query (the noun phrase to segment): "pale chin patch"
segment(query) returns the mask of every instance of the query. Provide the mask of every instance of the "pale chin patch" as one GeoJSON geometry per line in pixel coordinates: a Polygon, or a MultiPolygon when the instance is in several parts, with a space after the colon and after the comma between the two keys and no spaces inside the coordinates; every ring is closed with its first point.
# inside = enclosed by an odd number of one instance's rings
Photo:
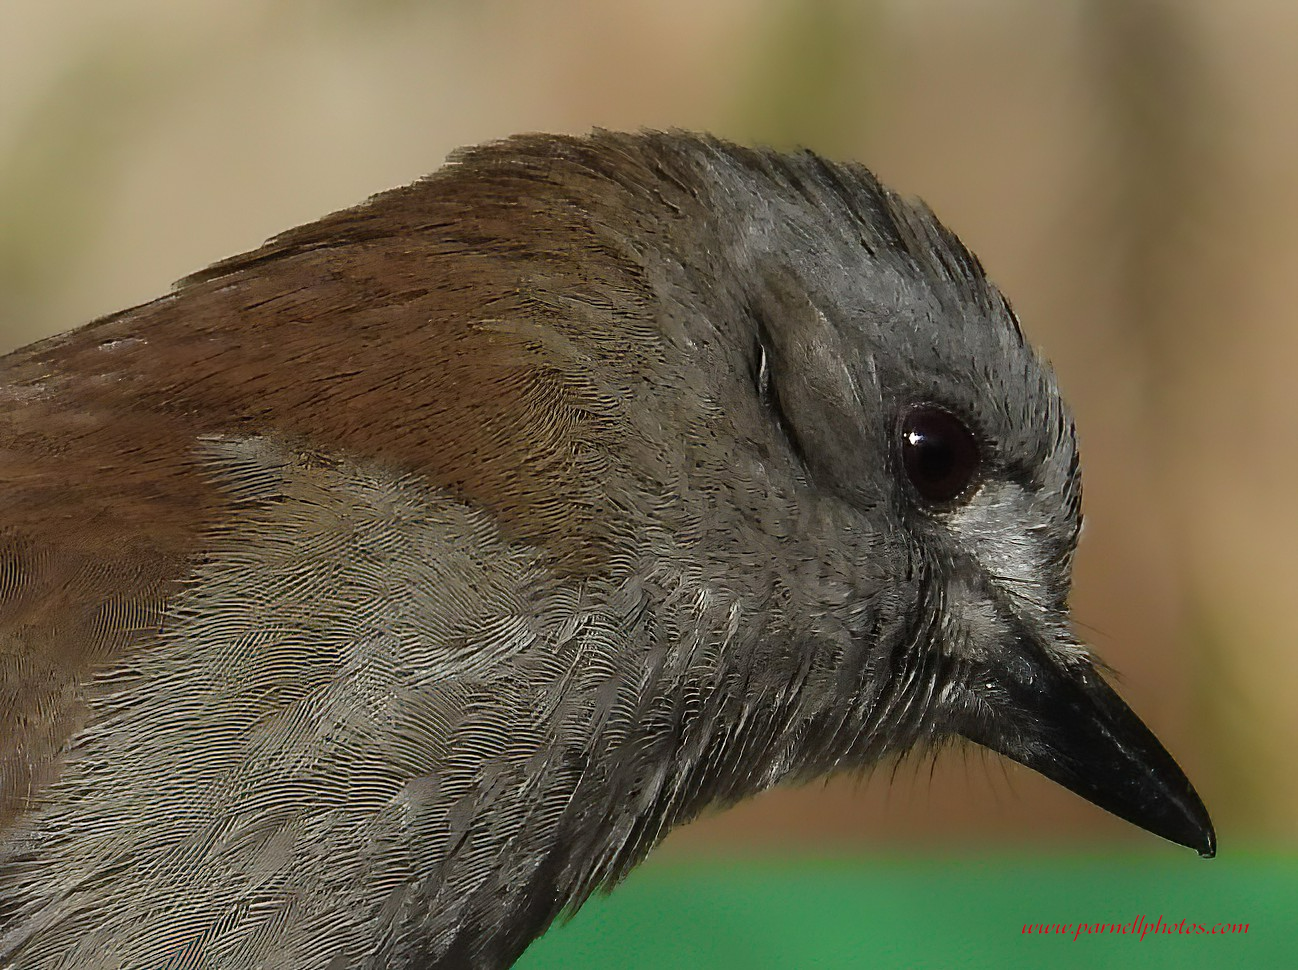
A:
{"type": "Polygon", "coordinates": [[[1046,586],[1050,551],[1038,536],[1047,532],[1051,524],[1035,509],[1028,493],[1019,485],[1006,482],[988,482],[964,505],[948,513],[944,520],[960,548],[975,559],[993,583],[1015,602],[1043,611],[1048,609],[1050,593],[1046,586]]]}
{"type": "MultiPolygon", "coordinates": [[[[1060,634],[1061,618],[1053,605],[1055,597],[1049,586],[1054,552],[1043,537],[1048,536],[1053,524],[1034,503],[1029,492],[1014,482],[995,481],[985,483],[967,504],[945,514],[944,522],[957,546],[971,557],[1012,607],[1018,618],[1039,635],[1042,642],[1061,655],[1080,656],[1085,653],[1060,634]]],[[[971,602],[961,603],[957,609],[969,620],[971,642],[994,643],[1004,634],[1002,621],[996,616],[995,607],[975,591],[967,590],[971,602]]]]}

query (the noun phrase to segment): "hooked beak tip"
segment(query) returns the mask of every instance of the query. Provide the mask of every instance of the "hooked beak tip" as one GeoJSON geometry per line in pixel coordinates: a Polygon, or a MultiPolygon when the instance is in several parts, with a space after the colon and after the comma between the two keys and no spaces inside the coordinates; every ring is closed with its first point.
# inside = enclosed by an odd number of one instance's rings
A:
{"type": "Polygon", "coordinates": [[[1024,676],[990,674],[998,689],[996,707],[990,717],[963,726],[959,733],[1030,768],[1106,810],[1158,836],[1195,850],[1203,859],[1216,856],[1216,836],[1209,813],[1185,773],[1156,737],[1089,663],[1064,668],[1033,641],[1023,639],[1016,645],[1025,664],[1017,666],[1024,676]]]}

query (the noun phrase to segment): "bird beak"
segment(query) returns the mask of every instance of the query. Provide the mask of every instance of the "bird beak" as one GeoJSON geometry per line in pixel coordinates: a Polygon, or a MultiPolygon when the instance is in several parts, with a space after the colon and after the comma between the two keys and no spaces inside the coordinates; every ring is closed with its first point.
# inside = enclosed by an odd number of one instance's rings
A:
{"type": "Polygon", "coordinates": [[[1104,809],[1152,833],[1195,850],[1205,859],[1215,855],[1216,841],[1211,819],[1196,791],[1172,756],[1086,659],[1065,666],[1030,636],[1022,635],[1014,647],[1013,662],[983,669],[973,687],[986,702],[977,722],[961,725],[960,734],[1032,769],[1104,809]]]}

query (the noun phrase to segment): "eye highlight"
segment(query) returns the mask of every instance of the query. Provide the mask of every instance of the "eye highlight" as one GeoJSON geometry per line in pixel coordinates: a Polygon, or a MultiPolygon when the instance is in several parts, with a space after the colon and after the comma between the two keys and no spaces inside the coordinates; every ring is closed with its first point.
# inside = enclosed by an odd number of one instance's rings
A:
{"type": "Polygon", "coordinates": [[[898,427],[900,453],[903,467],[912,487],[925,502],[933,504],[948,504],[965,494],[974,482],[982,462],[977,439],[967,426],[951,412],[935,404],[926,403],[911,406],[902,413],[898,427]]]}

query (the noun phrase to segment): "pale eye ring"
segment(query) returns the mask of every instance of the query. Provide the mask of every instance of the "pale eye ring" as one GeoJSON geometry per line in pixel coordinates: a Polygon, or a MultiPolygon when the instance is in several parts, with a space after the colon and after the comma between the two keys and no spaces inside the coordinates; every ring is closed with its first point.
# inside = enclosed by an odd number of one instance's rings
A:
{"type": "Polygon", "coordinates": [[[944,407],[930,402],[908,406],[902,413],[898,425],[899,447],[902,466],[912,488],[924,502],[935,505],[947,505],[970,493],[982,464],[978,439],[963,421],[944,407]]]}

